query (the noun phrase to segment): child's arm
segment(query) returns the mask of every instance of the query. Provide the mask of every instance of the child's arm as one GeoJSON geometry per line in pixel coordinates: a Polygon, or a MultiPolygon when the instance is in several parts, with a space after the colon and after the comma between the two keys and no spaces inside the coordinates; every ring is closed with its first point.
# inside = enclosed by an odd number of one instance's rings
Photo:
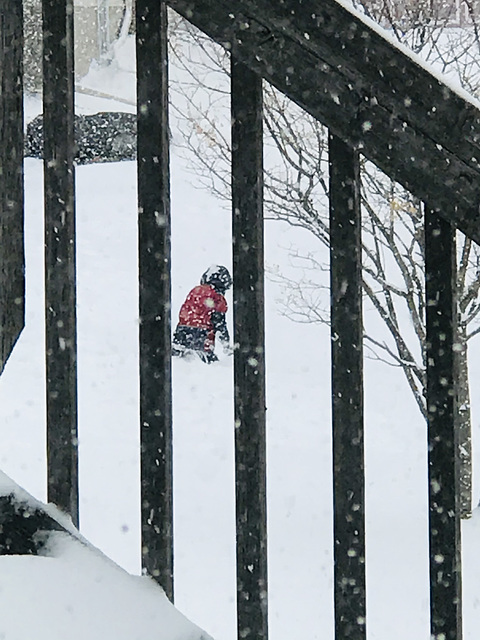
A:
{"type": "Polygon", "coordinates": [[[230,342],[230,338],[226,322],[226,314],[218,311],[214,311],[211,316],[211,319],[215,332],[218,336],[220,341],[224,346],[228,346],[230,342]]]}

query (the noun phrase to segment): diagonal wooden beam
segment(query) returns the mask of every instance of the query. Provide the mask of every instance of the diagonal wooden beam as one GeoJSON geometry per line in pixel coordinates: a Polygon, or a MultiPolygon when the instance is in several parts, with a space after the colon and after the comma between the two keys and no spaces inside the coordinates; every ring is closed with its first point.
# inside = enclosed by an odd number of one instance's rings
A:
{"type": "Polygon", "coordinates": [[[334,0],[322,2],[257,0],[168,0],[169,5],[232,53],[238,59],[275,86],[363,155],[471,237],[480,243],[480,172],[479,167],[480,113],[474,105],[464,100],[345,8],[339,8],[334,0]],[[308,21],[308,30],[304,29],[305,16],[298,17],[303,11],[317,17],[308,21]],[[435,98],[428,100],[430,90],[435,98]]]}
{"type": "MultiPolygon", "coordinates": [[[[336,69],[337,73],[345,77],[353,88],[372,102],[374,98],[378,103],[419,132],[430,137],[478,171],[480,167],[480,113],[475,105],[461,96],[423,66],[422,62],[405,47],[388,39],[388,34],[382,30],[372,21],[333,0],[280,0],[241,0],[244,11],[265,27],[276,31],[293,40],[336,69]]],[[[365,112],[370,108],[367,103],[365,112]]]]}

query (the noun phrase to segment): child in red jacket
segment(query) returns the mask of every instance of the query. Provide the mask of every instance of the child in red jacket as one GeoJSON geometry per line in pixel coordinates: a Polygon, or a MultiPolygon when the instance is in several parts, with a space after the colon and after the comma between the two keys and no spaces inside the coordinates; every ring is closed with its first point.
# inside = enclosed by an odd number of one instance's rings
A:
{"type": "Polygon", "coordinates": [[[223,344],[225,352],[231,352],[229,334],[226,322],[227,303],[223,293],[232,286],[232,280],[228,271],[224,266],[214,265],[203,274],[199,285],[193,288],[188,295],[180,310],[179,321],[173,336],[172,355],[179,356],[185,356],[191,353],[196,353],[206,364],[219,360],[214,352],[215,346],[215,335],[218,334],[219,340],[223,344]]]}

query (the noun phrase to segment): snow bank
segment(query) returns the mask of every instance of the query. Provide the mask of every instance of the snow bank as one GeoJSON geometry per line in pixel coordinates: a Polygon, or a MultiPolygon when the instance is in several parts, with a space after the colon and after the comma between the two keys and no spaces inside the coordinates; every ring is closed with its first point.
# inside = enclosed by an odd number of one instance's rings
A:
{"type": "MultiPolygon", "coordinates": [[[[108,638],[120,640],[211,640],[209,636],[177,611],[154,580],[148,577],[130,575],[81,538],[70,524],[71,533],[50,532],[44,556],[8,555],[0,557],[0,638],[8,640],[25,640],[34,634],[37,640],[98,640],[108,638]]],[[[64,526],[69,520],[56,509],[41,504],[0,471],[0,495],[14,495],[15,499],[32,507],[44,509],[64,526]]]]}

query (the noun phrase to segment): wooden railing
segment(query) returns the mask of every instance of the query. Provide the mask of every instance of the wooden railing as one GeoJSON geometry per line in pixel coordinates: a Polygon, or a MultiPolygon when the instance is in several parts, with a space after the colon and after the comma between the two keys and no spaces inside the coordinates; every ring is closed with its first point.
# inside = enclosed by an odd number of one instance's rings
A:
{"type": "MultiPolygon", "coordinates": [[[[167,4],[231,51],[234,322],[235,429],[238,638],[268,638],[268,597],[266,493],[262,121],[262,80],[269,81],[329,128],[331,277],[335,602],[336,638],[366,638],[364,454],[360,191],[359,154],[363,154],[425,203],[427,397],[429,446],[431,634],[436,638],[461,639],[460,519],[458,505],[458,434],[454,429],[456,408],[455,335],[455,229],[480,242],[480,113],[473,103],[456,93],[406,53],[395,47],[372,25],[331,0],[136,0],[139,244],[140,406],[143,565],[173,600],[172,395],[171,391],[170,238],[167,30],[167,4]]],[[[48,466],[48,497],[78,521],[75,282],[72,0],[43,0],[46,321],[48,466]]],[[[21,55],[21,15],[6,0],[0,1],[2,92],[0,101],[2,241],[0,245],[2,358],[4,364],[23,325],[22,160],[23,139],[21,55]]]]}

